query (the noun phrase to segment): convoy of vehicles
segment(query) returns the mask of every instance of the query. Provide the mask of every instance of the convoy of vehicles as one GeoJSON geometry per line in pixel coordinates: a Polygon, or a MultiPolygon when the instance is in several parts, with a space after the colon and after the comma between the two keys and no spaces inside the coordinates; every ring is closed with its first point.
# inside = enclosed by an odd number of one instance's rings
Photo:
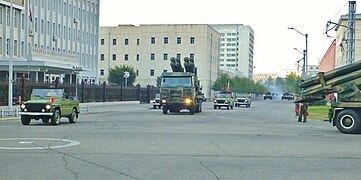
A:
{"type": "Polygon", "coordinates": [[[197,75],[196,69],[194,66],[194,62],[192,58],[184,58],[185,73],[179,59],[171,58],[171,65],[173,72],[167,72],[162,74],[161,77],[160,98],[163,110],[163,114],[167,114],[169,110],[169,112],[180,112],[180,110],[187,109],[191,115],[202,112],[202,103],[204,98],[197,75]]]}
{"type": "Polygon", "coordinates": [[[51,122],[52,125],[59,125],[61,117],[67,117],[70,123],[75,123],[79,115],[79,101],[71,98],[65,95],[64,89],[33,89],[29,100],[20,104],[20,110],[19,115],[21,115],[21,121],[23,125],[29,125],[32,119],[37,120],[41,119],[43,123],[47,123],[51,122]]]}
{"type": "Polygon", "coordinates": [[[334,127],[335,125],[339,131],[343,133],[348,133],[352,134],[361,132],[361,61],[356,61],[358,62],[334,69],[324,73],[320,72],[318,77],[314,77],[302,82],[300,86],[302,90],[301,98],[294,102],[313,102],[319,100],[323,100],[325,96],[331,93],[337,93],[337,100],[331,103],[331,107],[328,115],[330,124],[332,122],[334,127]]]}

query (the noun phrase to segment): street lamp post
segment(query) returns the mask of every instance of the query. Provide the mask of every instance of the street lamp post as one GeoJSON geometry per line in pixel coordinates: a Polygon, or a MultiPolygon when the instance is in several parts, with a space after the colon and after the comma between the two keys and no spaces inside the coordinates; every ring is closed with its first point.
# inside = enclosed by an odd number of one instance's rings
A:
{"type": "Polygon", "coordinates": [[[287,28],[295,31],[300,34],[300,35],[305,36],[305,41],[306,39],[305,44],[306,44],[305,49],[303,52],[304,56],[303,69],[302,75],[303,79],[306,79],[307,75],[308,59],[308,34],[304,34],[299,31],[296,29],[292,27],[289,27],[287,28]]]}

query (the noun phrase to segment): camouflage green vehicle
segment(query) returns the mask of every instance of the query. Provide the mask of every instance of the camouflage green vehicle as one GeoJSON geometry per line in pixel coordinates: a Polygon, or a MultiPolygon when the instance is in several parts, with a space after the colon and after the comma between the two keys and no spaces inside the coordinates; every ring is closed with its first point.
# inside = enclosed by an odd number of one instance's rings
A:
{"type": "Polygon", "coordinates": [[[202,104],[204,97],[200,87],[200,83],[196,75],[196,69],[192,58],[184,58],[185,64],[185,68],[186,72],[182,69],[179,59],[171,58],[171,65],[173,72],[166,72],[161,75],[161,80],[160,95],[161,103],[163,110],[163,114],[167,114],[169,110],[169,112],[180,112],[180,110],[187,109],[191,115],[193,115],[202,111],[202,104]]]}
{"type": "Polygon", "coordinates": [[[32,119],[37,120],[41,119],[43,123],[47,123],[51,122],[52,125],[59,125],[61,117],[67,117],[70,123],[75,123],[79,115],[80,111],[79,105],[79,101],[69,97],[65,95],[64,89],[33,89],[29,100],[20,104],[20,110],[19,115],[21,115],[21,121],[23,125],[29,125],[32,119]]]}
{"type": "Polygon", "coordinates": [[[221,92],[216,95],[216,99],[214,101],[214,109],[220,109],[222,107],[226,107],[228,110],[229,108],[233,109],[234,105],[234,98],[232,94],[233,93],[227,92],[221,92]]]}

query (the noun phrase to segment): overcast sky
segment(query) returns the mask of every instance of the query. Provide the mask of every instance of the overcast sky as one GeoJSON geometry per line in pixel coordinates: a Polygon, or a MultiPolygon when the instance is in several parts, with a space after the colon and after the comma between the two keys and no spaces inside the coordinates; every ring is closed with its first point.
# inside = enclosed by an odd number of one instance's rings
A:
{"type": "MultiPolygon", "coordinates": [[[[101,0],[100,5],[100,26],[116,26],[119,24],[131,24],[135,25],[144,24],[242,24],[251,26],[255,33],[254,50],[254,59],[255,73],[277,73],[294,70],[296,70],[296,62],[303,57],[294,47],[302,51],[305,49],[305,37],[292,30],[288,30],[288,27],[293,27],[303,33],[307,33],[309,36],[308,40],[309,64],[318,64],[318,61],[322,58],[333,39],[328,37],[324,34],[327,21],[338,22],[340,16],[348,13],[348,0],[271,0],[228,0],[218,1],[214,0],[210,1],[196,0],[179,0],[175,1],[169,0],[101,0]]],[[[355,3],[357,9],[356,13],[360,13],[361,2],[360,1],[355,3]]],[[[335,31],[330,31],[328,35],[335,35],[335,31]]]]}

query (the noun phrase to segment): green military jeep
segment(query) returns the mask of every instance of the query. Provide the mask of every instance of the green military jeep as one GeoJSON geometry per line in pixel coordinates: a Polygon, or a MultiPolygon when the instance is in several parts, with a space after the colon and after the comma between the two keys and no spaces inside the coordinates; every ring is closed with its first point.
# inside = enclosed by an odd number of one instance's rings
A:
{"type": "Polygon", "coordinates": [[[216,99],[214,101],[214,109],[217,109],[217,106],[219,110],[222,107],[227,107],[227,109],[231,108],[232,110],[234,106],[234,98],[232,94],[233,93],[227,92],[221,92],[216,95],[216,99]]]}
{"type": "Polygon", "coordinates": [[[31,96],[29,100],[20,104],[20,110],[19,115],[21,115],[21,121],[23,125],[29,125],[32,118],[33,119],[37,120],[41,119],[43,123],[49,123],[50,119],[52,125],[59,125],[61,117],[67,117],[70,123],[75,123],[77,119],[80,112],[79,101],[69,97],[65,95],[64,89],[33,89],[31,96]]]}

